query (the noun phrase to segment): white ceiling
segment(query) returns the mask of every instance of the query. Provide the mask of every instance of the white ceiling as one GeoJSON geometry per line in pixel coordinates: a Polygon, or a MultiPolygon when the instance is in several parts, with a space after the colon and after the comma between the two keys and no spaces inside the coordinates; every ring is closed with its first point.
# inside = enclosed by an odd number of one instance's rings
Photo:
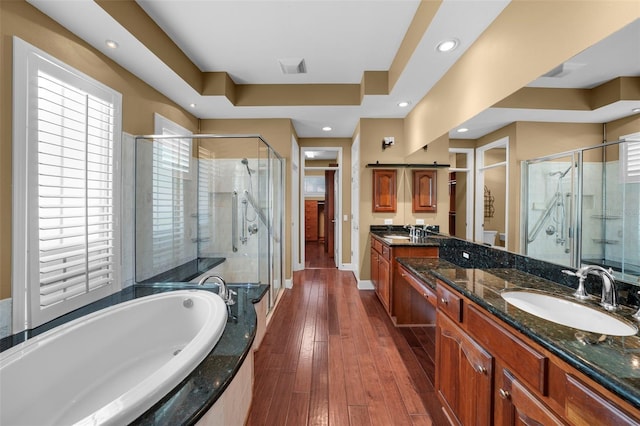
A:
{"type": "MultiPolygon", "coordinates": [[[[416,0],[138,0],[136,1],[202,71],[225,71],[239,84],[359,83],[364,71],[388,70],[420,2],[416,0]],[[304,58],[309,72],[301,75],[282,75],[277,59],[304,58]]],[[[391,93],[384,96],[366,96],[359,106],[234,107],[225,97],[200,95],[92,0],[27,0],[33,5],[199,118],[291,118],[299,137],[351,137],[359,118],[403,118],[409,112],[508,4],[508,0],[445,0],[391,93]],[[452,36],[461,42],[455,51],[445,54],[435,52],[436,43],[452,36]],[[103,44],[107,39],[116,40],[121,46],[113,51],[103,44]],[[396,106],[400,100],[410,101],[410,107],[402,109],[396,106]],[[322,132],[322,126],[332,126],[332,132],[322,132]]],[[[608,45],[587,50],[569,62],[586,64],[563,79],[539,79],[531,86],[546,87],[592,87],[618,76],[640,76],[640,19],[630,28],[620,31],[619,39],[608,45]]],[[[573,113],[546,111],[492,109],[463,124],[471,130],[463,135],[452,132],[454,138],[476,138],[516,120],[603,122],[629,115],[632,107],[640,107],[640,101],[629,105],[615,104],[600,111],[573,113]]]]}

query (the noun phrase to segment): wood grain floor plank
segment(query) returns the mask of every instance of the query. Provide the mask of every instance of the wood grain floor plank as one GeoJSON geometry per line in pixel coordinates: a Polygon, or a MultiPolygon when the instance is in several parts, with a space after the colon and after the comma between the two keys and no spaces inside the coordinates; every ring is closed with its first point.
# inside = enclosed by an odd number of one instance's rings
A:
{"type": "Polygon", "coordinates": [[[291,396],[287,418],[285,426],[305,426],[308,424],[309,394],[305,393],[293,393],[291,396]]]}
{"type": "Polygon", "coordinates": [[[371,426],[371,421],[368,408],[367,406],[353,405],[349,407],[349,424],[352,426],[371,426]]]}
{"type": "Polygon", "coordinates": [[[412,425],[415,426],[433,426],[432,419],[427,415],[411,415],[412,425]]]}
{"type": "Polygon", "coordinates": [[[345,381],[345,375],[341,337],[333,335],[329,337],[328,356],[328,385],[330,390],[329,395],[329,425],[349,425],[349,413],[347,403],[348,402],[345,381]]]}
{"type": "Polygon", "coordinates": [[[286,423],[287,416],[289,409],[295,377],[295,373],[285,371],[280,373],[279,377],[273,392],[274,397],[270,405],[266,420],[266,425],[282,425],[286,423]]]}
{"type": "Polygon", "coordinates": [[[314,342],[312,374],[312,379],[310,396],[309,413],[309,418],[308,425],[313,426],[328,425],[329,413],[328,367],[328,346],[327,342],[314,342]]]}

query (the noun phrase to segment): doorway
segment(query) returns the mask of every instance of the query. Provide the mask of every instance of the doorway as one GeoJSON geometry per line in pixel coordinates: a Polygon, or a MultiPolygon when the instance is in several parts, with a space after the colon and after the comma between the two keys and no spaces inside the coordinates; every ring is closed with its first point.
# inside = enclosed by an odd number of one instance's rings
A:
{"type": "Polygon", "coordinates": [[[302,147],[300,151],[301,177],[302,182],[300,201],[300,210],[304,216],[301,220],[300,227],[300,246],[305,248],[301,252],[301,263],[305,269],[312,268],[340,268],[342,232],[340,219],[342,210],[341,201],[341,175],[342,147],[302,147]]]}
{"type": "Polygon", "coordinates": [[[499,248],[507,248],[509,239],[508,231],[509,223],[508,207],[509,203],[509,138],[506,137],[476,149],[477,167],[476,180],[475,241],[499,248]]]}
{"type": "Polygon", "coordinates": [[[449,234],[458,238],[473,241],[474,209],[474,164],[475,160],[473,148],[449,148],[450,162],[452,166],[449,170],[449,192],[450,198],[449,221],[449,234]]]}

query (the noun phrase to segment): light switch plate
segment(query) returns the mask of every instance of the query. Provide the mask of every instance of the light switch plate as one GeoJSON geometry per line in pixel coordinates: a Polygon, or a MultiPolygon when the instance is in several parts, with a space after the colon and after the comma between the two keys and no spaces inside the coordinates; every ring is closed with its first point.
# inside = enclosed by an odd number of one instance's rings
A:
{"type": "Polygon", "coordinates": [[[384,219],[384,224],[387,225],[391,225],[393,224],[393,220],[391,219],[384,219]]]}
{"type": "Polygon", "coordinates": [[[416,224],[419,225],[424,225],[424,219],[416,219],[416,224]]]}

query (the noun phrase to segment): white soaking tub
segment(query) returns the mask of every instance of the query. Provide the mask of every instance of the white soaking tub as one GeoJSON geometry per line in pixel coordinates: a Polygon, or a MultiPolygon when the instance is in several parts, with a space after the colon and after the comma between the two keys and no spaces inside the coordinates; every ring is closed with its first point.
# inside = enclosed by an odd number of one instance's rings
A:
{"type": "Polygon", "coordinates": [[[0,426],[22,425],[77,424],[83,425],[106,424],[122,425],[134,420],[152,406],[184,379],[211,351],[219,339],[226,325],[227,315],[226,305],[218,295],[204,290],[180,290],[147,296],[112,306],[62,325],[24,342],[0,354],[0,426]]]}

